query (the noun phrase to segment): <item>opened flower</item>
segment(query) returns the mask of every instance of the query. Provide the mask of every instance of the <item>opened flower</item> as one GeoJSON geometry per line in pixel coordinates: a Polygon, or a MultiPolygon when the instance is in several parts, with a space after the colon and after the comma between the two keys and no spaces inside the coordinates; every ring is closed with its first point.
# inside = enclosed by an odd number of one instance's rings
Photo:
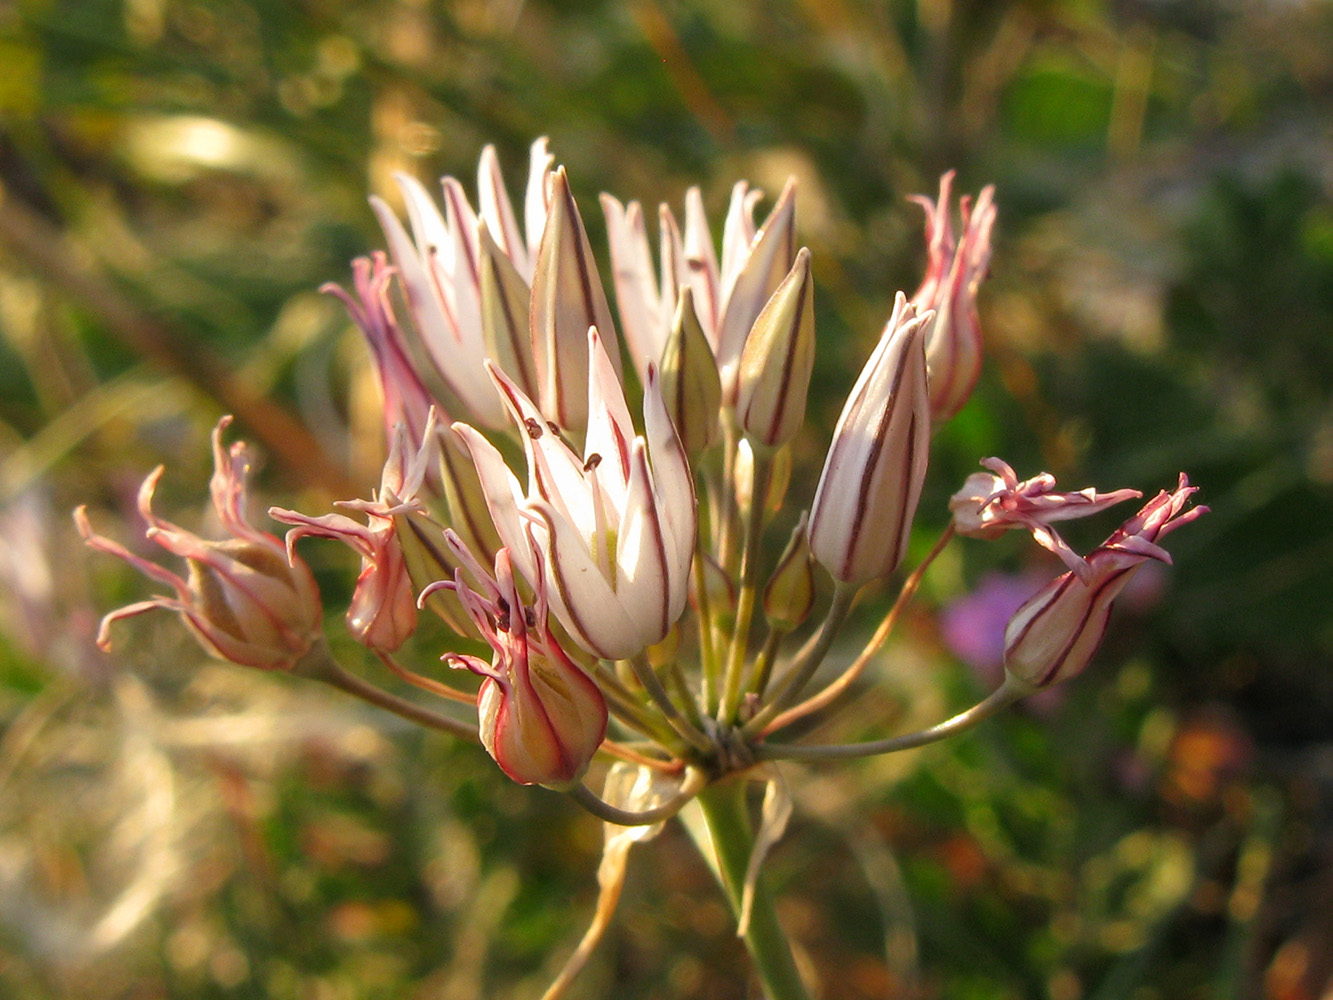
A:
{"type": "Polygon", "coordinates": [[[491,663],[469,655],[446,653],[444,659],[452,666],[469,670],[484,678],[478,697],[479,730],[484,747],[509,777],[520,783],[566,788],[580,779],[605,735],[608,718],[606,702],[594,680],[566,653],[548,626],[545,585],[537,583],[534,602],[525,605],[514,580],[509,549],[497,553],[493,578],[452,535],[454,550],[482,590],[468,586],[461,568],[451,585],[475,625],[493,651],[491,663]]]}
{"type": "Polygon", "coordinates": [[[294,560],[295,541],[307,536],[342,540],[362,557],[361,568],[346,617],[348,629],[356,640],[369,648],[389,653],[399,648],[414,631],[417,623],[416,594],[397,535],[397,516],[422,509],[417,497],[431,463],[439,453],[433,411],[423,432],[426,441],[414,454],[405,425],[398,424],[379,488],[373,499],[338,501],[337,506],[365,514],[366,525],[338,512],[314,517],[278,507],[270,508],[270,515],[277,521],[296,526],[286,536],[287,555],[294,560]]]}
{"type": "Polygon", "coordinates": [[[1170,554],[1158,544],[1163,537],[1209,510],[1202,505],[1185,510],[1190,498],[1197,490],[1182,472],[1175,492],[1162,491],[1088,556],[1086,580],[1069,571],[1045,586],[1016,612],[1006,628],[1005,668],[1011,678],[1032,689],[1044,688],[1079,674],[1089,663],[1105,633],[1112,605],[1135,571],[1149,559],[1171,564],[1170,554]]]}
{"type": "Polygon", "coordinates": [[[322,606],[316,584],[306,564],[288,554],[280,540],[251,526],[245,519],[246,481],[250,466],[247,448],[240,441],[225,449],[221,436],[232,418],[224,416],[213,431],[212,442],[215,469],[210,484],[211,498],[222,526],[231,537],[221,541],[208,541],[155,515],[151,504],[164,467],[150,474],[139,491],[138,510],[148,526],[145,536],[188,563],[187,579],[132,553],[121,545],[93,532],[84,507],[75,510],[75,522],[88,546],[120,558],[148,576],[173,588],[175,597],[157,596],[108,613],[101,623],[97,642],[104,649],[110,648],[110,627],[113,622],[159,608],[177,612],[208,653],[233,663],[271,670],[292,669],[321,637],[322,606]]]}
{"type": "Polygon", "coordinates": [[[1124,489],[1099,494],[1093,487],[1071,492],[1055,492],[1056,479],[1046,472],[1019,483],[1014,469],[1000,459],[991,457],[980,463],[992,473],[973,473],[949,502],[955,528],[963,536],[986,539],[995,538],[1007,530],[1017,527],[1029,531],[1036,542],[1057,556],[1083,581],[1090,579],[1091,570],[1086,561],[1071,549],[1051,526],[1051,522],[1074,519],[1090,515],[1142,494],[1138,490],[1124,489]]]}
{"type": "Polygon", "coordinates": [[[686,194],[684,235],[668,205],[660,208],[660,282],[655,273],[641,205],[634,201],[625,206],[609,195],[602,195],[620,317],[631,358],[642,379],[649,364],[660,361],[682,288],[689,288],[695,313],[717,362],[725,400],[734,404],[741,353],[754,321],[791,268],[795,258],[795,180],[789,180],[762,227],[755,224],[754,211],[763,194],[742,181],[734,185],[722,233],[721,259],[717,258],[699,190],[692,187],[686,194]]]}
{"type": "Polygon", "coordinates": [[[597,656],[609,659],[627,658],[662,639],[684,610],[688,575],[694,550],[696,518],[692,478],[684,452],[664,406],[654,369],[650,367],[644,401],[645,435],[636,435],[616,374],[596,329],[588,332],[588,427],[582,456],[571,448],[554,425],[546,423],[535,403],[494,365],[490,373],[523,439],[529,481],[525,491],[496,448],[471,426],[455,424],[476,465],[494,523],[518,570],[535,586],[544,580],[553,612],[578,643],[597,656]],[[543,557],[542,566],[528,554],[527,533],[531,532],[543,557]]]}
{"type": "Polygon", "coordinates": [[[954,174],[951,170],[941,178],[938,202],[921,195],[911,198],[925,210],[928,262],[925,278],[911,300],[920,312],[934,309],[935,317],[928,334],[926,351],[930,377],[931,414],[937,423],[947,420],[959,411],[970,396],[980,374],[983,356],[982,336],[976,306],[977,293],[988,267],[991,251],[991,233],[996,215],[993,186],[984,187],[974,205],[969,195],[960,199],[961,231],[956,240],[953,231],[950,200],[954,174]]]}
{"type": "Polygon", "coordinates": [[[483,327],[482,277],[483,253],[482,226],[525,284],[533,281],[533,264],[545,224],[551,159],[543,139],[532,145],[525,209],[527,239],[521,234],[500,173],[494,148],[489,147],[482,153],[478,181],[479,213],[471,206],[461,184],[453,177],[443,177],[443,214],[422,185],[409,175],[395,175],[406,205],[411,235],[385,201],[374,196],[370,202],[385,234],[389,250],[401,282],[412,320],[440,376],[476,421],[490,428],[503,424],[504,411],[488,385],[483,366],[487,356],[497,354],[488,345],[483,327]]]}

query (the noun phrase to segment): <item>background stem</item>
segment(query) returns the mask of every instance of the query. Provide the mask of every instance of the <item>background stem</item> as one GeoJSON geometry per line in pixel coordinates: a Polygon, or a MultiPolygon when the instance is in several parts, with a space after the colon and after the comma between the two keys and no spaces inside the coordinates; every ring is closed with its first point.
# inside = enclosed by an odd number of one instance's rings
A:
{"type": "MultiPolygon", "coordinates": [[[[739,778],[709,785],[698,797],[715,853],[719,876],[735,914],[739,917],[745,877],[754,843],[746,799],[746,781],[739,778]]],[[[787,937],[779,923],[774,905],[761,874],[755,889],[749,924],[744,939],[768,1000],[810,1000],[796,966],[787,937]]]]}

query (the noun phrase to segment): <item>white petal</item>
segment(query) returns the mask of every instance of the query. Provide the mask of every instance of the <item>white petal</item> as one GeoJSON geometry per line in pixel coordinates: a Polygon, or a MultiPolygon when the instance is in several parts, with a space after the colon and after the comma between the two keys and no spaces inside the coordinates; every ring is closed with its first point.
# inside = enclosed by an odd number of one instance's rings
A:
{"type": "Polygon", "coordinates": [[[476,468],[487,506],[503,545],[510,549],[512,557],[520,572],[530,580],[534,574],[534,566],[529,551],[523,518],[519,510],[525,499],[519,482],[509,469],[500,453],[482,434],[466,424],[456,423],[452,427],[466,446],[476,468]]]}
{"type": "Polygon", "coordinates": [[[544,530],[539,533],[545,556],[549,598],[553,612],[580,644],[595,655],[609,659],[621,659],[637,654],[648,644],[638,623],[627,614],[616,593],[594,562],[581,535],[548,504],[536,499],[529,506],[529,510],[538,517],[544,530]]]}
{"type": "Polygon", "coordinates": [[[668,548],[668,576],[671,589],[673,616],[678,616],[683,603],[689,571],[696,543],[697,520],[696,499],[692,475],[685,453],[662,398],[657,374],[654,368],[649,374],[644,403],[645,427],[659,509],[668,548]]]}
{"type": "Polygon", "coordinates": [[[641,378],[648,362],[657,358],[656,330],[659,324],[662,307],[640,203],[632,202],[625,206],[609,194],[602,194],[601,202],[606,219],[614,285],[625,341],[633,363],[641,378]]]}
{"type": "Polygon", "coordinates": [[[672,623],[668,568],[670,556],[656,497],[653,492],[643,439],[636,439],[633,451],[633,468],[626,502],[617,532],[616,565],[616,593],[621,603],[650,636],[648,642],[655,642],[664,636],[672,623]]]}
{"type": "Polygon", "coordinates": [[[600,455],[604,474],[614,469],[622,486],[628,481],[630,473],[630,443],[636,435],[619,379],[606,350],[602,334],[597,329],[589,329],[588,334],[589,378],[588,421],[584,452],[585,461],[595,454],[600,455]]]}
{"type": "Polygon", "coordinates": [[[530,281],[531,269],[527,247],[521,236],[513,209],[505,185],[494,146],[488,145],[483,150],[479,164],[478,183],[478,198],[480,213],[498,244],[514,265],[516,270],[530,281]]]}
{"type": "Polygon", "coordinates": [[[554,158],[548,151],[548,138],[542,137],[532,143],[530,151],[530,165],[525,197],[525,224],[528,252],[528,267],[519,271],[531,286],[538,247],[545,228],[548,202],[548,178],[554,158]]]}

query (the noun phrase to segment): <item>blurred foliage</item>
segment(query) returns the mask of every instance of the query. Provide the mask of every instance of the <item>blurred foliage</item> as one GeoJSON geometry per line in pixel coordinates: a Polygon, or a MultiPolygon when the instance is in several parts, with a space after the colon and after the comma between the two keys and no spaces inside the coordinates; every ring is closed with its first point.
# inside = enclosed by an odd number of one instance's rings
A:
{"type": "MultiPolygon", "coordinates": [[[[1318,0],[955,0],[726,3],[715,0],[369,2],[0,0],[0,802],[0,993],[17,998],[536,996],[574,944],[592,907],[600,831],[556,796],[512,787],[484,757],[285,683],[208,664],[173,629],[138,629],[114,663],[90,647],[97,616],[140,586],[80,553],[64,513],[79,501],[127,516],[142,472],[166,461],[163,509],[199,502],[207,472],[207,428],[226,410],[271,458],[264,485],[286,504],[308,510],[373,485],[379,437],[362,353],[337,306],[314,291],[379,242],[364,194],[391,194],[391,172],[470,177],[481,145],[495,142],[516,183],[530,139],[549,134],[601,247],[595,192],[676,203],[697,182],[715,218],[738,176],[776,192],[789,172],[802,181],[799,229],[815,255],[821,346],[804,458],[816,467],[841,399],[899,288],[915,288],[922,260],[919,213],[902,200],[956,165],[963,190],[999,185],[999,243],[981,307],[993,364],[972,404],[939,435],[920,544],[943,524],[944,500],[982,455],[1003,454],[1024,476],[1046,467],[1070,484],[1158,490],[1186,468],[1215,512],[1176,538],[1177,568],[1125,615],[1092,672],[1051,703],[1017,712],[943,748],[798,778],[799,818],[772,858],[788,924],[829,998],[1319,998],[1333,975],[1333,620],[1325,567],[1333,556],[1333,98],[1333,7],[1318,0]]],[[[744,963],[719,896],[678,830],[635,852],[622,911],[576,996],[743,997],[744,963]]],[[[993,568],[1024,569],[1019,545],[958,546],[928,577],[924,602],[850,726],[934,722],[979,689],[944,652],[930,614],[993,568]]],[[[350,568],[338,554],[312,547],[323,584],[350,568]]],[[[1093,545],[1104,524],[1070,536],[1093,545]]]]}

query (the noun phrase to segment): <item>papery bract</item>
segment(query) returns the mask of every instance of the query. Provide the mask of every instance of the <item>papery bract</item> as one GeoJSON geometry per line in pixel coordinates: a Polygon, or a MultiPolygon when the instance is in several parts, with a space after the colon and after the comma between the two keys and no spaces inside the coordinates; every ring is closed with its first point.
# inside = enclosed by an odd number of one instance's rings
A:
{"type": "Polygon", "coordinates": [[[1158,543],[1165,535],[1204,514],[1209,508],[1201,506],[1184,509],[1195,490],[1182,472],[1175,492],[1161,492],[1087,557],[1089,572],[1085,583],[1071,571],[1055,579],[1025,603],[1009,622],[1005,635],[1005,669],[1013,680],[1032,689],[1044,688],[1074,676],[1087,666],[1103,638],[1114,599],[1128,582],[1134,571],[1150,559],[1170,564],[1172,558],[1158,543]]]}
{"type": "Polygon", "coordinates": [[[247,448],[238,441],[227,450],[221,436],[232,418],[222,417],[212,435],[214,471],[210,484],[211,497],[220,522],[230,537],[222,541],[209,541],[157,516],[152,509],[153,494],[164,470],[160,466],[142,483],[137,506],[148,527],[145,536],[188,563],[188,579],[134,554],[92,530],[84,507],[75,510],[76,525],[89,547],[118,557],[152,578],[173,588],[175,598],[160,596],[124,607],[103,617],[97,644],[106,650],[110,645],[109,627],[113,622],[159,608],[178,612],[204,649],[220,659],[265,670],[292,669],[322,636],[322,607],[318,590],[308,567],[298,559],[290,559],[280,540],[245,521],[246,481],[250,468],[247,448]]]}

